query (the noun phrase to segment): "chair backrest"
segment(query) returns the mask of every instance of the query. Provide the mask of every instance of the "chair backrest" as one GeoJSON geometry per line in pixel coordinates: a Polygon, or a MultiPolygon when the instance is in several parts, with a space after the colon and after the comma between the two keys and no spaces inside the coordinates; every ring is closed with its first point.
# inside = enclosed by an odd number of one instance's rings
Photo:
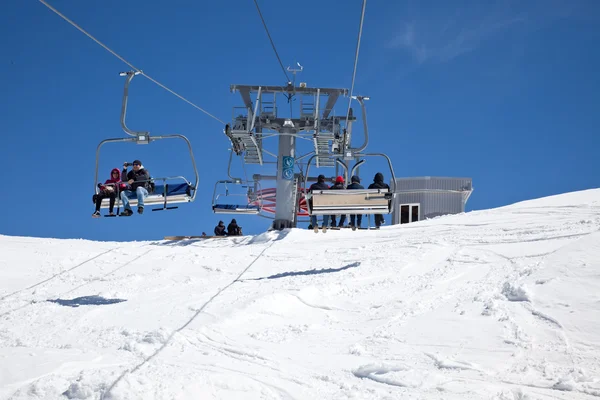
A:
{"type": "Polygon", "coordinates": [[[349,190],[320,190],[311,192],[311,201],[309,202],[309,214],[314,215],[343,214],[387,214],[391,212],[391,202],[393,194],[387,189],[367,189],[349,190]]]}

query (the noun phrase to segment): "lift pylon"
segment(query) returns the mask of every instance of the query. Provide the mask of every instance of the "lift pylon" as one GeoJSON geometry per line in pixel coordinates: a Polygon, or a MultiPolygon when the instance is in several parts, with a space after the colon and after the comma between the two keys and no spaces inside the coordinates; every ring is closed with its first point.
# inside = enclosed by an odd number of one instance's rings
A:
{"type": "Polygon", "coordinates": [[[231,92],[240,92],[244,107],[234,107],[233,121],[225,126],[225,133],[231,142],[236,154],[243,157],[245,163],[263,165],[267,154],[277,158],[276,199],[275,219],[272,228],[278,230],[295,226],[296,221],[298,184],[295,175],[300,157],[296,153],[296,142],[301,139],[312,141],[318,167],[331,167],[335,165],[332,152],[334,141],[342,139],[340,124],[346,122],[347,116],[336,116],[332,112],[337,100],[341,96],[348,96],[348,89],[326,88],[311,88],[302,82],[297,85],[290,81],[287,86],[270,86],[230,85],[231,92]],[[294,97],[299,98],[300,109],[285,116],[279,114],[277,96],[283,96],[289,103],[294,97]],[[277,154],[266,151],[263,147],[263,141],[271,137],[278,137],[278,147],[277,154]]]}

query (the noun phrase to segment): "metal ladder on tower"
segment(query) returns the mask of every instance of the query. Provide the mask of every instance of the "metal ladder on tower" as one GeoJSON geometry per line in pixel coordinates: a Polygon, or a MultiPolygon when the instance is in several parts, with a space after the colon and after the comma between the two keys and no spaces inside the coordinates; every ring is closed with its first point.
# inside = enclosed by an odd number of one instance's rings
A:
{"type": "Polygon", "coordinates": [[[313,140],[316,156],[316,167],[332,167],[335,165],[334,160],[329,157],[330,147],[330,142],[334,139],[334,135],[330,133],[316,132],[314,135],[313,140]]]}
{"type": "Polygon", "coordinates": [[[232,140],[232,142],[241,142],[241,148],[244,152],[244,161],[249,164],[263,164],[262,151],[262,136],[260,133],[256,133],[246,130],[245,122],[240,118],[233,127],[228,135],[232,140]]]}

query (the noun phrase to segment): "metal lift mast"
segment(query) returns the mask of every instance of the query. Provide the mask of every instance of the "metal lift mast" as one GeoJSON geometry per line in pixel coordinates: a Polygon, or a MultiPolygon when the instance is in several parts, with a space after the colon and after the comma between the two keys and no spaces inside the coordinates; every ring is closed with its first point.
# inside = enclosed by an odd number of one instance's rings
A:
{"type": "MultiPolygon", "coordinates": [[[[263,149],[263,139],[273,136],[278,136],[276,188],[276,212],[272,228],[278,230],[294,227],[295,219],[298,184],[294,171],[296,161],[298,157],[296,153],[296,138],[308,139],[313,142],[317,167],[333,167],[335,163],[331,153],[332,149],[343,150],[344,132],[340,131],[340,122],[346,123],[347,116],[333,116],[332,110],[340,96],[348,96],[348,89],[326,88],[308,88],[304,82],[297,86],[290,81],[287,86],[268,86],[230,85],[231,92],[239,92],[244,103],[244,107],[235,107],[232,125],[226,125],[225,133],[231,141],[236,154],[243,155],[245,163],[263,165],[263,154],[275,155],[263,149]],[[289,102],[294,95],[300,99],[300,108],[297,118],[277,116],[277,95],[284,95],[289,102]]],[[[346,132],[355,118],[351,116],[347,121],[346,132]]]]}

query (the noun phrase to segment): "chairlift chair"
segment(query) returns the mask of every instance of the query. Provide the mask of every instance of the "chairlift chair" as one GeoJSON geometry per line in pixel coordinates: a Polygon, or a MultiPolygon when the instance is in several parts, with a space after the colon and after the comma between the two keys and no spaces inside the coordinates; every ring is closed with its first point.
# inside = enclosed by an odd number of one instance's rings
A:
{"type": "MultiPolygon", "coordinates": [[[[308,211],[309,215],[361,214],[388,214],[392,212],[392,204],[395,188],[395,176],[391,162],[387,155],[379,153],[371,154],[354,154],[355,157],[363,157],[380,156],[386,159],[390,168],[392,189],[360,189],[328,190],[318,190],[306,193],[308,211]]],[[[317,156],[312,156],[307,163],[307,167],[305,183],[305,190],[308,192],[307,183],[311,161],[317,156]]],[[[338,158],[336,162],[344,167],[347,182],[348,174],[347,167],[345,163],[338,158]]],[[[356,163],[352,169],[350,175],[354,175],[354,171],[366,160],[363,159],[356,163]]]]}
{"type": "MultiPolygon", "coordinates": [[[[144,200],[144,205],[163,205],[159,208],[153,208],[152,211],[158,211],[179,208],[176,206],[174,207],[170,204],[193,202],[196,196],[196,191],[199,181],[199,176],[191,144],[189,140],[183,135],[177,134],[154,136],[150,136],[148,132],[131,131],[126,125],[125,120],[128,97],[128,89],[131,79],[140,72],[126,72],[119,75],[127,77],[125,84],[121,115],[121,124],[124,131],[132,137],[107,139],[102,141],[98,146],[96,152],[95,185],[95,193],[99,193],[98,181],[100,149],[104,144],[111,143],[126,142],[140,144],[148,144],[154,141],[162,139],[179,139],[184,141],[187,145],[191,159],[195,177],[193,183],[183,176],[154,177],[150,180],[155,183],[154,191],[147,196],[144,200]]],[[[134,191],[128,197],[132,207],[137,206],[137,199],[134,191]]],[[[109,208],[109,199],[102,199],[101,208],[109,208]]],[[[117,191],[117,201],[115,206],[119,207],[121,202],[119,194],[117,191]]]]}
{"type": "Polygon", "coordinates": [[[212,209],[215,214],[245,214],[254,215],[259,214],[261,210],[260,206],[251,201],[250,196],[251,190],[248,185],[244,185],[241,180],[220,180],[215,183],[213,195],[212,209]],[[249,190],[245,193],[231,193],[228,185],[238,185],[249,190]],[[243,201],[239,201],[229,202],[233,199],[239,199],[244,197],[243,201]],[[224,202],[223,199],[227,199],[224,202]]]}

